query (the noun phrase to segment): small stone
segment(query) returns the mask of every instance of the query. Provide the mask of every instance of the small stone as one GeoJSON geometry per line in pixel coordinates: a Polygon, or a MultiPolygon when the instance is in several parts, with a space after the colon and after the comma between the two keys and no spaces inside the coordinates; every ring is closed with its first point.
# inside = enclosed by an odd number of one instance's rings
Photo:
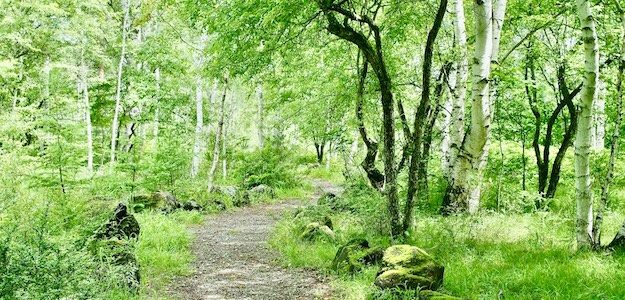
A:
{"type": "Polygon", "coordinates": [[[319,239],[326,240],[334,241],[336,237],[333,231],[327,226],[321,224],[317,222],[314,222],[307,225],[304,231],[301,236],[301,239],[310,241],[319,239]]]}

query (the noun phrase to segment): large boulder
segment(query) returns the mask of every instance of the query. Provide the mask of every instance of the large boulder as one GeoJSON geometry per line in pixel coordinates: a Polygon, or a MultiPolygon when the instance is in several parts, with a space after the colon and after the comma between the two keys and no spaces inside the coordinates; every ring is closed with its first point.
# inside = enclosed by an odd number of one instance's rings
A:
{"type": "Polygon", "coordinates": [[[267,196],[273,199],[276,195],[274,189],[267,185],[263,184],[250,188],[249,193],[254,196],[267,196]]]}
{"type": "Polygon", "coordinates": [[[171,212],[177,209],[182,208],[182,205],[172,193],[164,191],[160,191],[154,193],[150,195],[137,195],[133,197],[130,204],[133,209],[133,211],[138,212],[148,209],[160,210],[166,212],[171,212]]]}
{"type": "Polygon", "coordinates": [[[420,248],[408,245],[398,245],[387,248],[384,253],[382,267],[378,273],[375,281],[375,285],[384,289],[394,288],[405,289],[419,289],[436,290],[442,285],[443,281],[444,267],[436,261],[426,252],[420,248]]]}
{"type": "Polygon", "coordinates": [[[140,235],[140,228],[139,224],[133,215],[128,213],[128,207],[121,202],[116,208],[114,212],[113,217],[96,231],[91,250],[104,259],[108,260],[120,270],[124,282],[132,292],[138,292],[140,285],[140,270],[134,247],[140,235]]]}
{"type": "Polygon", "coordinates": [[[339,248],[332,263],[332,269],[340,273],[352,273],[360,271],[363,267],[376,264],[380,262],[382,258],[384,250],[377,247],[371,248],[365,239],[354,239],[339,248]]]}
{"type": "Polygon", "coordinates": [[[213,188],[213,192],[232,198],[234,198],[237,196],[238,190],[235,186],[218,186],[213,188]]]}
{"type": "Polygon", "coordinates": [[[182,205],[172,193],[163,191],[159,191],[152,194],[153,201],[158,204],[158,208],[166,212],[170,212],[182,208],[182,205]]]}
{"type": "Polygon", "coordinates": [[[136,240],[138,239],[140,232],[140,226],[134,215],[128,213],[127,205],[120,203],[115,209],[113,217],[96,231],[95,237],[98,239],[110,239],[115,238],[119,240],[127,239],[136,240]]]}
{"type": "Polygon", "coordinates": [[[328,226],[321,224],[317,222],[313,222],[308,224],[301,235],[301,239],[309,241],[318,240],[334,241],[336,237],[334,232],[328,226]]]}

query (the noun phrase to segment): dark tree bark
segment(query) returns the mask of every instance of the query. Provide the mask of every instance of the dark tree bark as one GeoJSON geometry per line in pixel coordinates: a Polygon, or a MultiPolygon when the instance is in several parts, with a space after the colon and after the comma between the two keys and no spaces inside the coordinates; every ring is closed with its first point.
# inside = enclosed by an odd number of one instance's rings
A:
{"type": "Polygon", "coordinates": [[[557,72],[559,102],[549,116],[547,123],[546,131],[544,135],[544,143],[542,151],[540,147],[541,129],[543,125],[541,112],[538,107],[538,96],[536,87],[534,85],[536,81],[534,58],[531,52],[527,58],[527,63],[525,68],[526,94],[533,114],[535,118],[535,123],[532,143],[535,154],[538,173],[538,192],[542,198],[535,202],[536,209],[540,209],[544,208],[544,203],[543,199],[551,199],[554,197],[560,177],[562,162],[568,149],[572,146],[573,140],[577,127],[577,112],[573,100],[581,90],[582,84],[578,85],[573,91],[570,91],[565,77],[566,69],[564,64],[560,65],[557,72]],[[555,157],[551,163],[550,158],[550,151],[553,141],[553,129],[558,119],[564,108],[567,108],[570,119],[570,123],[566,128],[561,144],[555,157]],[[531,86],[528,82],[532,82],[531,86]]]}
{"type": "Polygon", "coordinates": [[[385,175],[384,191],[387,200],[391,226],[391,236],[394,240],[402,234],[402,230],[397,191],[397,185],[395,161],[394,103],[391,80],[384,59],[380,29],[371,18],[366,15],[359,15],[342,7],[340,3],[336,4],[331,1],[317,0],[317,3],[322,11],[328,23],[327,30],[332,34],[357,46],[376,75],[380,91],[383,116],[384,171],[385,175]],[[362,31],[358,31],[350,26],[349,21],[356,22],[367,27],[373,35],[375,45],[372,45],[367,37],[362,31]],[[339,22],[336,15],[339,15],[344,18],[344,22],[339,22]]]}
{"type": "MultiPolygon", "coordinates": [[[[412,140],[410,164],[408,174],[408,186],[406,202],[404,209],[403,232],[408,231],[412,225],[413,220],[414,198],[419,186],[424,189],[419,193],[428,193],[427,188],[427,161],[429,158],[429,150],[431,142],[431,126],[429,126],[433,121],[431,118],[438,114],[431,111],[430,90],[432,68],[434,45],[443,21],[447,6],[447,0],[441,0],[437,12],[432,28],[429,32],[424,52],[424,60],[422,70],[422,89],[421,100],[415,116],[414,125],[411,136],[412,140]],[[429,127],[426,131],[425,127],[429,127]]],[[[447,72],[441,70],[441,75],[447,72]]]]}
{"type": "Polygon", "coordinates": [[[364,123],[363,110],[362,110],[364,98],[366,77],[368,73],[368,64],[366,60],[362,62],[362,70],[360,67],[360,51],[357,60],[358,75],[359,77],[356,104],[356,117],[360,136],[366,147],[366,155],[361,165],[367,176],[372,186],[379,191],[382,191],[384,185],[385,177],[383,173],[377,168],[375,164],[378,154],[378,143],[373,140],[369,137],[364,123]]]}
{"type": "Polygon", "coordinates": [[[317,162],[320,164],[324,163],[323,162],[324,153],[325,143],[319,143],[315,142],[314,145],[316,150],[317,162]]]}

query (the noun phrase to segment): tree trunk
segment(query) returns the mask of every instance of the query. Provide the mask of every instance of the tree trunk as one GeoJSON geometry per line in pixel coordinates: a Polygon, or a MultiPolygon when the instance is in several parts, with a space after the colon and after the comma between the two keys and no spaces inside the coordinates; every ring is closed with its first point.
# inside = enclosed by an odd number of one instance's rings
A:
{"type": "Polygon", "coordinates": [[[228,88],[228,76],[224,76],[224,82],[223,93],[221,99],[220,112],[219,119],[216,130],[215,135],[215,142],[213,151],[212,162],[211,167],[208,174],[208,191],[211,192],[213,191],[214,177],[219,161],[221,137],[224,123],[225,108],[225,104],[228,88]]]}
{"type": "Polygon", "coordinates": [[[87,169],[90,175],[94,174],[93,173],[93,132],[91,118],[91,109],[89,97],[88,72],[88,68],[85,63],[84,56],[84,49],[81,53],[80,80],[80,85],[81,87],[80,91],[82,94],[84,109],[84,117],[86,126],[87,142],[87,169]]]}
{"type": "Polygon", "coordinates": [[[110,161],[112,165],[115,161],[115,158],[119,128],[119,116],[121,109],[121,96],[123,67],[125,62],[126,50],[126,44],[127,36],[130,24],[130,0],[122,0],[123,17],[122,32],[122,36],[120,56],[117,73],[117,81],[115,101],[115,110],[112,123],[111,144],[111,157],[110,161]]]}
{"type": "Polygon", "coordinates": [[[21,86],[23,78],[24,71],[24,61],[23,56],[19,58],[18,73],[17,83],[15,88],[13,92],[13,97],[12,110],[15,111],[19,103],[19,98],[21,95],[21,86]]]}
{"type": "Polygon", "coordinates": [[[196,80],[195,94],[196,110],[196,116],[195,139],[192,158],[191,173],[191,177],[196,178],[198,174],[201,161],[202,151],[202,147],[203,135],[202,137],[203,129],[203,99],[202,80],[199,76],[196,80]]]}
{"type": "Polygon", "coordinates": [[[595,25],[595,20],[591,12],[590,3],[586,0],[577,0],[577,9],[582,31],[582,40],[584,44],[585,66],[584,81],[581,93],[581,100],[579,104],[579,113],[578,128],[575,140],[575,164],[576,186],[576,202],[577,206],[576,215],[577,219],[576,226],[576,236],[578,247],[581,249],[590,248],[592,244],[592,228],[593,226],[592,197],[589,152],[591,145],[590,134],[591,136],[591,124],[593,113],[593,104],[597,96],[597,81],[599,74],[599,55],[598,40],[595,25]]]}
{"type": "MultiPolygon", "coordinates": [[[[619,148],[620,131],[623,120],[623,78],[625,71],[625,14],[619,6],[621,17],[622,26],[621,41],[621,48],[619,65],[617,79],[617,97],[616,118],[613,130],[607,174],[602,184],[601,191],[601,196],[597,210],[593,226],[593,248],[597,249],[601,249],[601,228],[603,220],[603,213],[608,205],[609,195],[609,189],[614,177],[614,170],[619,148]]],[[[625,246],[625,222],[614,239],[608,246],[612,248],[618,247],[624,250],[625,246]]]]}
{"type": "Polygon", "coordinates": [[[257,131],[258,139],[258,147],[262,149],[264,146],[265,135],[264,132],[264,106],[263,89],[262,84],[257,85],[256,93],[258,104],[258,122],[257,126],[258,133],[257,131]]]}
{"type": "Polygon", "coordinates": [[[360,66],[360,51],[359,53],[356,65],[358,72],[358,85],[356,103],[356,109],[355,113],[358,127],[359,134],[365,145],[366,149],[366,154],[364,160],[360,163],[367,176],[372,187],[373,187],[379,191],[382,191],[384,184],[384,174],[376,167],[375,163],[377,159],[378,151],[378,143],[370,139],[367,132],[364,122],[363,109],[365,86],[366,78],[368,74],[368,64],[365,59],[362,63],[362,69],[360,66]]]}
{"type": "Polygon", "coordinates": [[[321,143],[315,142],[314,145],[316,150],[317,162],[320,166],[323,162],[324,154],[325,143],[321,143]]]}
{"type": "Polygon", "coordinates": [[[446,176],[448,180],[451,179],[451,175],[459,152],[465,132],[465,106],[468,76],[468,60],[467,41],[465,23],[464,5],[462,0],[453,0],[454,4],[453,13],[455,15],[454,22],[455,35],[458,52],[456,75],[454,76],[455,83],[452,87],[451,96],[453,102],[452,117],[450,126],[451,130],[450,139],[450,154],[449,169],[446,176]]]}
{"type": "MultiPolygon", "coordinates": [[[[414,126],[413,128],[410,165],[408,173],[408,186],[406,202],[404,209],[403,232],[407,232],[412,226],[413,221],[414,197],[420,187],[419,193],[428,193],[427,188],[427,161],[430,155],[424,155],[429,153],[429,143],[424,143],[427,139],[426,134],[429,130],[431,134],[431,128],[425,129],[434,123],[428,123],[432,114],[430,96],[430,88],[434,47],[447,7],[447,0],[441,0],[437,12],[432,28],[429,32],[424,52],[424,60],[422,70],[422,89],[421,100],[415,116],[414,126]],[[427,149],[427,153],[423,152],[427,149]]],[[[445,72],[441,70],[441,74],[445,72]]]]}
{"type": "Polygon", "coordinates": [[[158,151],[158,139],[159,135],[160,117],[160,91],[161,89],[160,84],[161,76],[160,72],[160,68],[156,68],[154,72],[155,80],[156,84],[155,107],[156,105],[154,116],[154,126],[153,130],[154,146],[154,152],[157,153],[158,151]]]}
{"type": "Polygon", "coordinates": [[[476,39],[472,70],[473,83],[471,115],[471,126],[463,141],[453,168],[452,179],[448,186],[443,203],[443,210],[447,213],[460,210],[468,210],[471,214],[479,209],[480,188],[483,168],[485,164],[487,155],[487,143],[489,134],[491,97],[490,83],[491,63],[496,63],[500,37],[506,5],[506,0],[486,0],[484,1],[476,1],[474,5],[474,13],[476,21],[476,39]]]}
{"type": "Polygon", "coordinates": [[[377,78],[381,97],[383,125],[384,163],[385,177],[384,192],[386,196],[390,221],[391,237],[395,239],[402,235],[402,227],[399,209],[395,160],[395,149],[394,100],[391,79],[388,73],[384,58],[380,29],[371,18],[359,16],[345,9],[339,4],[321,0],[316,0],[328,22],[327,30],[332,34],[357,46],[362,52],[367,61],[371,66],[377,78]],[[346,23],[337,21],[336,13],[350,20],[361,23],[369,28],[373,34],[375,47],[371,45],[368,38],[361,32],[355,30],[346,23]]]}
{"type": "Polygon", "coordinates": [[[227,154],[227,148],[228,134],[232,124],[234,116],[234,111],[235,101],[232,101],[231,109],[230,109],[227,117],[227,121],[225,121],[222,137],[222,150],[221,154],[222,160],[222,179],[225,180],[227,179],[227,163],[228,159],[227,154]]]}

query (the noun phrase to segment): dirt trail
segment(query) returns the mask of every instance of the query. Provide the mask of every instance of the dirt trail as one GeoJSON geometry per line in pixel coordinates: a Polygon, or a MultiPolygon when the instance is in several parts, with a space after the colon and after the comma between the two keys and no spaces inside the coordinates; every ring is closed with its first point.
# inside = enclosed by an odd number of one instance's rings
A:
{"type": "MultiPolygon", "coordinates": [[[[280,266],[277,261],[278,255],[268,248],[268,240],[272,229],[283,213],[307,204],[303,201],[290,200],[281,203],[253,206],[212,216],[200,227],[190,229],[196,237],[192,250],[196,260],[193,265],[195,271],[192,275],[178,279],[170,288],[170,295],[176,299],[330,299],[330,290],[323,277],[313,271],[297,269],[287,269],[280,266]]],[[[327,182],[313,181],[317,191],[310,202],[316,201],[323,191],[337,193],[341,190],[327,182]]]]}

